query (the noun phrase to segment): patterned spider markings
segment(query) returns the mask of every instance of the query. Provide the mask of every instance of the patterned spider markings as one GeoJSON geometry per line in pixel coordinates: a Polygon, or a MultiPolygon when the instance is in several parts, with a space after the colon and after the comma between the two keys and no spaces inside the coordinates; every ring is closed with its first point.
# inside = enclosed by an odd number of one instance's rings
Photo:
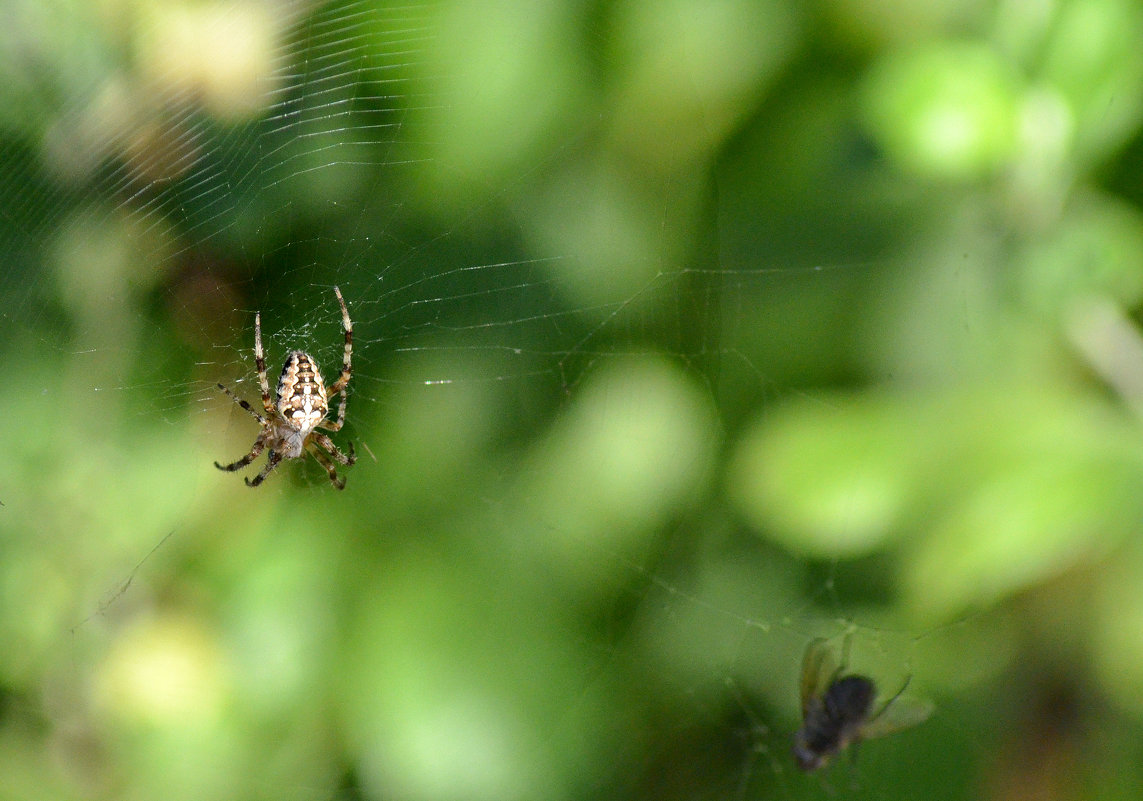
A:
{"type": "Polygon", "coordinates": [[[339,490],[345,487],[345,478],[339,478],[331,458],[342,465],[350,466],[357,460],[351,442],[348,454],[342,453],[327,435],[317,429],[338,432],[344,424],[347,398],[345,391],[351,378],[352,324],[341,291],[335,285],[334,290],[341,310],[344,335],[343,367],[339,378],[327,390],[316,361],[306,351],[294,350],[287,355],[278,383],[275,402],[271,398],[261,337],[260,312],[255,315],[255,356],[265,417],[248,404],[219,382],[218,388],[258,420],[261,429],[248,454],[228,465],[213,463],[221,470],[236,471],[250,464],[264,450],[269,451],[266,465],[254,479],[244,478],[248,486],[257,487],[283,459],[297,458],[308,452],[325,468],[333,485],[339,490]],[[337,419],[332,422],[326,420],[329,410],[329,400],[341,393],[337,419]]]}

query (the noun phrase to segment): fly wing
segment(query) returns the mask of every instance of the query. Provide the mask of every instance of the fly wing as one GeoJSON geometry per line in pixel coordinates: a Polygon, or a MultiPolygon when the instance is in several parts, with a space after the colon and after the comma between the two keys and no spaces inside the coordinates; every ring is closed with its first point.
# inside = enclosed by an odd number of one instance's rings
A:
{"type": "Polygon", "coordinates": [[[801,705],[803,718],[806,716],[811,699],[818,698],[826,691],[828,683],[833,679],[838,667],[835,654],[825,639],[816,638],[807,645],[803,658],[801,678],[801,705]]]}
{"type": "Polygon", "coordinates": [[[892,700],[882,712],[861,727],[860,738],[867,739],[881,737],[919,724],[926,720],[934,711],[934,705],[928,700],[903,696],[892,700]]]}

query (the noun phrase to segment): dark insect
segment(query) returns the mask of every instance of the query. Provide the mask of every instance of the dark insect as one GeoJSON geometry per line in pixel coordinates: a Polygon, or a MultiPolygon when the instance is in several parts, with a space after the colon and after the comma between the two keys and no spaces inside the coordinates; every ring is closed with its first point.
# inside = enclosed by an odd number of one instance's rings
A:
{"type": "Polygon", "coordinates": [[[848,657],[848,638],[840,665],[826,640],[818,638],[808,645],[803,658],[801,681],[802,726],[796,734],[792,751],[799,768],[808,773],[826,765],[831,757],[862,740],[883,736],[923,722],[931,714],[933,707],[929,702],[902,696],[909,680],[872,715],[877,690],[873,680],[859,675],[843,675],[848,657]]]}

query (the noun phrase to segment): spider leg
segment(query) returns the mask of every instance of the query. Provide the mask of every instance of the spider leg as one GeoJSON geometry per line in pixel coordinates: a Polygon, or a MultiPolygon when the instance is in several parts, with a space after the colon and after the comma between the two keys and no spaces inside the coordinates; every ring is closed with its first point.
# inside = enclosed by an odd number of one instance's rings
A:
{"type": "Polygon", "coordinates": [[[256,315],[255,328],[255,350],[256,364],[260,386],[263,406],[267,413],[272,417],[277,413],[272,403],[267,375],[261,336],[260,317],[260,311],[256,315]]]}
{"type": "MultiPolygon", "coordinates": [[[[344,347],[343,366],[341,373],[337,381],[329,387],[327,396],[331,398],[345,389],[351,377],[352,371],[351,364],[352,344],[353,340],[352,331],[352,323],[348,313],[346,305],[339,288],[335,286],[334,288],[341,310],[345,341],[344,347]]],[[[339,422],[343,416],[339,411],[339,422]]]]}
{"type": "Polygon", "coordinates": [[[329,437],[319,432],[313,432],[310,436],[311,443],[315,443],[325,449],[335,460],[344,465],[353,465],[357,459],[351,441],[349,444],[349,455],[343,454],[331,440],[329,437]]]}
{"type": "Polygon", "coordinates": [[[343,392],[341,398],[338,411],[337,420],[333,422],[323,420],[316,426],[333,432],[339,431],[342,427],[344,422],[347,398],[347,394],[343,392]]]}
{"type": "Polygon", "coordinates": [[[219,383],[218,388],[234,401],[258,420],[260,424],[265,424],[265,418],[257,412],[244,400],[237,397],[223,384],[219,383]]]}
{"type": "MultiPolygon", "coordinates": [[[[250,464],[263,450],[265,446],[265,441],[263,437],[259,436],[254,443],[249,453],[240,459],[228,465],[223,465],[216,461],[214,464],[219,469],[232,472],[240,469],[250,464]]],[[[245,402],[241,402],[243,406],[256,415],[245,402]]]]}
{"type": "MultiPolygon", "coordinates": [[[[346,482],[346,478],[339,478],[336,472],[336,468],[326,455],[318,448],[311,444],[307,444],[307,450],[326,470],[332,483],[339,490],[344,489],[346,482]]],[[[347,465],[352,462],[346,462],[347,465]]]]}
{"type": "Polygon", "coordinates": [[[265,466],[257,476],[252,480],[248,477],[244,478],[248,487],[256,487],[262,483],[270,472],[280,463],[283,457],[276,450],[270,449],[267,462],[265,466]]]}

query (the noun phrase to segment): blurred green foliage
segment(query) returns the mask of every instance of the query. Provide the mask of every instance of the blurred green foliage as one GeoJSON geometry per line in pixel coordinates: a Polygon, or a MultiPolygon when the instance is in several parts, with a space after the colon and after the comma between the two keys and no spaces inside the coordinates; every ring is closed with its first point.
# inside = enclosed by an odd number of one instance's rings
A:
{"type": "Polygon", "coordinates": [[[1143,8],[1130,0],[934,3],[912,0],[608,0],[604,2],[265,3],[188,0],[13,0],[0,41],[0,275],[9,387],[0,400],[10,431],[0,486],[0,799],[668,799],[849,796],[887,798],[1135,798],[1143,778],[1143,447],[1143,137],[1143,8]],[[341,494],[314,463],[285,464],[256,492],[212,467],[249,449],[256,426],[214,388],[220,380],[256,403],[251,326],[259,309],[272,371],[290,346],[309,349],[329,371],[341,354],[333,283],[348,300],[356,337],[347,429],[334,437],[360,445],[341,494]],[[821,780],[796,774],[787,749],[798,723],[798,666],[807,641],[850,634],[853,670],[935,699],[938,713],[919,728],[870,745],[821,780]]]}

